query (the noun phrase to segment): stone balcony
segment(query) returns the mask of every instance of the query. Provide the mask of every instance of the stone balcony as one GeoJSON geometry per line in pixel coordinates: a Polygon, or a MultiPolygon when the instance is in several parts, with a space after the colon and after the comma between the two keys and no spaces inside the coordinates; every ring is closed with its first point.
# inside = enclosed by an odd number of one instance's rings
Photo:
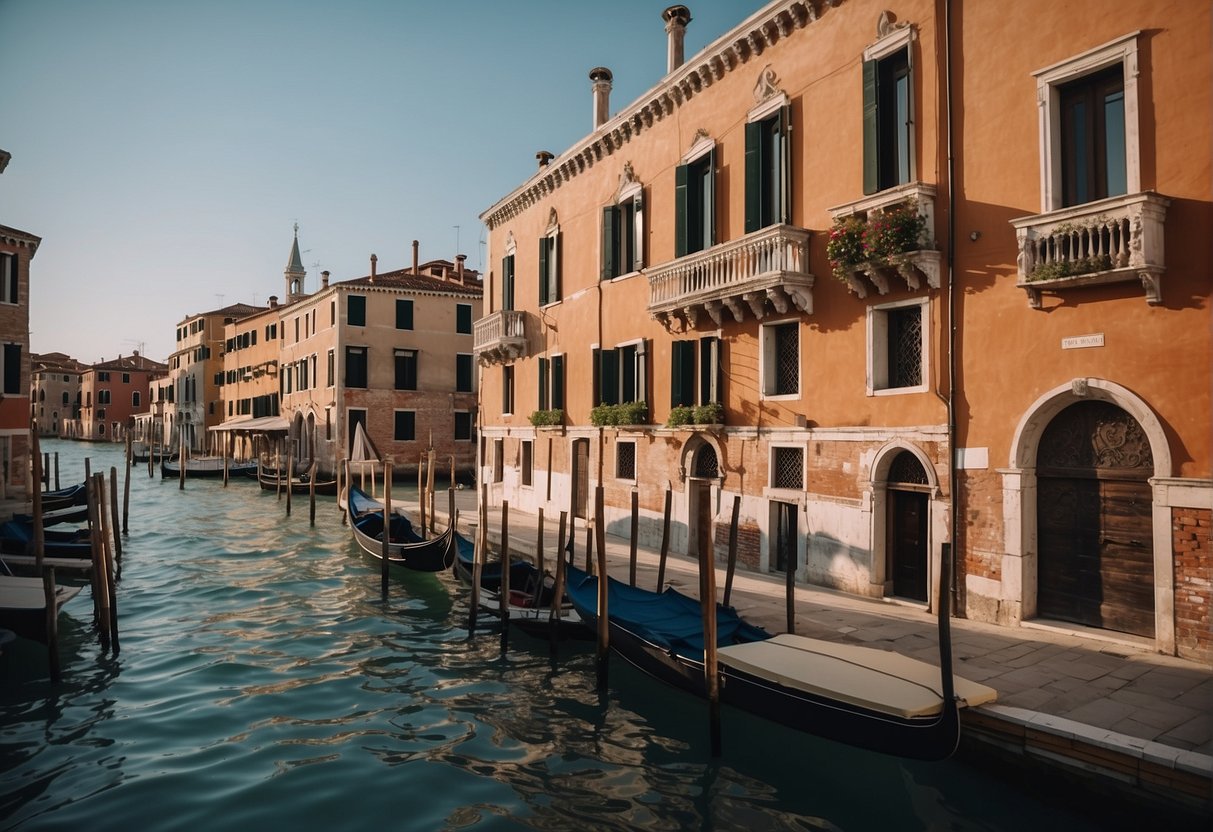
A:
{"type": "Polygon", "coordinates": [[[1147,304],[1161,304],[1161,275],[1165,271],[1164,250],[1164,219],[1170,200],[1151,191],[1109,198],[1086,204],[1013,220],[1018,246],[1016,285],[1026,291],[1031,308],[1042,308],[1042,292],[1063,292],[1077,288],[1110,284],[1140,282],[1144,288],[1147,304]]]}
{"type": "Polygon", "coordinates": [[[480,364],[485,365],[509,362],[526,355],[527,343],[524,311],[505,310],[491,313],[475,322],[473,348],[480,364]]]}
{"type": "Polygon", "coordinates": [[[907,251],[891,256],[887,261],[858,263],[848,269],[844,277],[849,289],[860,298],[867,297],[870,285],[882,296],[891,290],[890,280],[900,278],[912,292],[922,288],[923,278],[931,288],[940,288],[941,257],[934,240],[934,205],[936,194],[935,186],[919,182],[913,182],[884,190],[855,201],[830,208],[830,213],[834,221],[855,215],[866,221],[876,214],[911,203],[925,220],[925,231],[917,250],[907,251]]]}
{"type": "Polygon", "coordinates": [[[793,308],[811,314],[814,276],[808,272],[808,230],[777,224],[739,238],[649,269],[650,294],[649,313],[669,329],[673,320],[681,320],[686,328],[693,328],[702,313],[720,326],[727,311],[739,323],[748,311],[759,320],[774,311],[782,315],[793,308]]]}

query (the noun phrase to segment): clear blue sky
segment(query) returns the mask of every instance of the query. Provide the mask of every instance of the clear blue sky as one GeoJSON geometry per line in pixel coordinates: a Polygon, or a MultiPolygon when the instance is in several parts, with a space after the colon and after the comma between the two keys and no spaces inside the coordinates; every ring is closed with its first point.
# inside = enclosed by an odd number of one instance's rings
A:
{"type": "MultiPolygon", "coordinates": [[[[477,216],[532,174],[538,149],[560,154],[592,130],[589,70],[602,64],[613,71],[612,115],[658,83],[665,71],[666,41],[661,14],[667,0],[508,0],[343,0],[339,3],[308,0],[0,0],[0,146],[14,157],[0,180],[0,222],[44,238],[32,265],[31,347],[34,352],[62,351],[90,363],[139,349],[161,361],[173,350],[176,323],[184,317],[239,301],[263,304],[271,293],[281,295],[293,224],[298,221],[309,292],[317,288],[321,269],[339,281],[367,274],[372,251],[382,272],[411,264],[411,240],[419,239],[421,259],[453,258],[457,244],[471,268],[482,268],[485,232],[477,216]]],[[[688,59],[765,4],[759,0],[689,1],[688,59]]]]}

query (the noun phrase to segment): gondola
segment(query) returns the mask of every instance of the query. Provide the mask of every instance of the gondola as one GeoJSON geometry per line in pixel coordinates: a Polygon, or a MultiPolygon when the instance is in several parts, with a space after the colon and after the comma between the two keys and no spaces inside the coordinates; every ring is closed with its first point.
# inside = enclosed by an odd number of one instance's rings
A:
{"type": "MultiPolygon", "coordinates": [[[[91,559],[92,549],[90,533],[87,527],[67,530],[44,529],[44,555],[51,557],[81,558],[87,560],[91,559]]],[[[0,553],[16,555],[34,555],[34,531],[31,521],[14,519],[0,524],[0,553]]]]}
{"type": "MultiPolygon", "coordinates": [[[[88,505],[83,504],[67,506],[62,508],[43,511],[41,517],[43,526],[48,527],[64,523],[73,523],[87,520],[88,505]]],[[[12,519],[23,522],[32,523],[33,516],[29,514],[15,514],[12,519]]]]}
{"type": "Polygon", "coordinates": [[[66,488],[54,491],[46,491],[41,494],[41,506],[43,512],[65,508],[71,506],[81,506],[87,504],[87,489],[85,483],[80,483],[66,488]]]}
{"type": "MultiPolygon", "coordinates": [[[[990,687],[955,678],[955,695],[945,695],[940,668],[883,650],[822,641],[789,634],[773,635],[741,619],[733,608],[716,604],[720,701],[795,729],[865,749],[911,759],[942,760],[954,753],[960,736],[959,708],[992,702],[997,693],[990,687]]],[[[700,602],[669,588],[660,594],[608,579],[609,647],[644,673],[701,697],[706,697],[703,620],[700,602]]],[[[597,621],[598,579],[570,564],[568,594],[581,617],[592,625],[597,621]]]]}
{"type": "MultiPolygon", "coordinates": [[[[280,484],[277,476],[272,472],[267,472],[263,469],[258,477],[262,490],[273,491],[290,487],[292,494],[310,494],[312,487],[312,483],[306,474],[295,476],[288,481],[284,474],[280,484]]],[[[334,496],[337,492],[337,479],[317,479],[314,484],[315,493],[319,495],[334,496]]]]}
{"type": "MultiPolygon", "coordinates": [[[[45,588],[42,577],[27,577],[0,575],[0,627],[21,637],[47,643],[49,637],[45,588]]],[[[56,584],[54,588],[55,615],[64,605],[81,591],[81,587],[56,584]]]]}
{"type": "MultiPolygon", "coordinates": [[[[437,572],[451,568],[455,559],[456,533],[453,525],[437,537],[426,540],[417,534],[408,518],[393,512],[389,526],[388,563],[419,572],[437,572]]],[[[353,486],[349,496],[351,507],[351,526],[357,544],[368,554],[381,560],[383,556],[383,504],[353,486]]]]}
{"type": "MultiPolygon", "coordinates": [[[[222,478],[224,471],[224,459],[220,457],[198,457],[186,459],[185,468],[186,477],[190,479],[199,478],[222,478]]],[[[239,461],[227,460],[229,477],[243,476],[246,472],[251,471],[255,474],[256,468],[256,461],[239,461]]],[[[163,478],[179,478],[181,470],[179,460],[161,460],[161,472],[163,478]]]]}
{"type": "MultiPolygon", "coordinates": [[[[542,575],[534,564],[525,559],[513,559],[510,564],[508,613],[512,624],[531,635],[546,635],[553,624],[552,603],[555,591],[555,582],[551,575],[542,575]]],[[[501,562],[497,560],[482,563],[479,596],[480,606],[496,616],[501,616],[501,562]]],[[[474,565],[474,544],[458,535],[454,570],[456,577],[469,586],[473,583],[474,565]]],[[[570,628],[567,634],[576,637],[590,635],[566,595],[562,600],[560,616],[561,626],[570,628]]]]}

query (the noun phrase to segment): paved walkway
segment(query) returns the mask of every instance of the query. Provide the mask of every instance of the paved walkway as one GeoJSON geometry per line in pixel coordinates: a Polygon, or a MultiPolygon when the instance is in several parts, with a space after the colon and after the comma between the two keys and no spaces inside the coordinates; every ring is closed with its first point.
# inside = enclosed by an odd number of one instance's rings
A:
{"type": "MultiPolygon", "coordinates": [[[[1213,769],[1213,667],[1155,653],[1144,642],[1056,625],[1030,624],[1019,627],[1002,627],[961,619],[951,620],[955,674],[997,689],[997,703],[964,712],[966,725],[998,723],[994,734],[1037,737],[1048,735],[1043,745],[1062,743],[1069,757],[1122,755],[1188,776],[1187,789],[1206,792],[1213,769]]],[[[795,588],[795,633],[813,638],[878,647],[938,665],[937,620],[919,606],[866,598],[799,584],[795,588]]],[[[730,600],[744,618],[773,632],[787,631],[785,578],[738,569],[730,600]]],[[[537,545],[537,515],[510,508],[509,520],[510,552],[532,555],[537,545]]],[[[683,555],[667,557],[666,583],[695,598],[698,594],[697,563],[683,555]]],[[[630,540],[607,533],[608,570],[616,579],[629,580],[630,540]]],[[[637,585],[655,588],[659,553],[637,546],[637,585]]],[[[475,493],[461,490],[457,496],[461,529],[466,529],[464,518],[475,518],[475,493]]],[[[547,516],[545,520],[545,549],[548,555],[556,550],[557,521],[547,516]]],[[[496,549],[500,528],[500,508],[489,510],[489,536],[496,549]]],[[[585,533],[580,522],[576,542],[578,560],[584,557],[585,533]]],[[[717,592],[724,592],[724,568],[717,572],[717,592]]]]}

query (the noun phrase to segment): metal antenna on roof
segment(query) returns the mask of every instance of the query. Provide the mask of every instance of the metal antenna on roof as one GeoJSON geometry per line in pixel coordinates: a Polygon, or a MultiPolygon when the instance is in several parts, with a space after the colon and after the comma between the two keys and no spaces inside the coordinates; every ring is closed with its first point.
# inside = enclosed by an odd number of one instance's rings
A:
{"type": "Polygon", "coordinates": [[[456,241],[455,254],[460,254],[460,225],[455,225],[453,226],[456,231],[456,241]]]}

